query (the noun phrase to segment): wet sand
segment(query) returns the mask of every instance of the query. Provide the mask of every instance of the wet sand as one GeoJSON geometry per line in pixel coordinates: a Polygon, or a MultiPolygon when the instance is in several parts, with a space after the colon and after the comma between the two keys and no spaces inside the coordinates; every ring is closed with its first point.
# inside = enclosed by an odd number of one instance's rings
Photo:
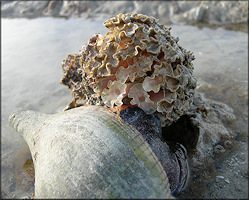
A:
{"type": "MultiPolygon", "coordinates": [[[[2,138],[2,165],[1,169],[2,177],[2,197],[17,198],[31,195],[34,189],[33,180],[21,167],[30,156],[27,146],[14,130],[10,128],[7,121],[8,117],[13,111],[29,109],[47,113],[55,113],[63,110],[71,98],[69,90],[59,83],[62,76],[61,61],[70,53],[77,53],[90,36],[97,32],[105,34],[107,30],[102,24],[104,20],[100,19],[91,20],[73,19],[37,18],[39,19],[2,19],[2,25],[3,29],[2,36],[2,119],[1,124],[2,138]],[[78,27],[88,27],[88,30],[78,27]]],[[[213,30],[208,28],[199,29],[193,26],[181,25],[172,25],[171,35],[181,38],[179,42],[186,49],[193,51],[196,58],[194,62],[195,72],[198,82],[198,90],[204,92],[207,97],[226,103],[233,108],[238,121],[230,126],[237,135],[236,141],[237,147],[225,157],[217,160],[217,172],[216,179],[208,184],[204,193],[200,195],[200,187],[193,191],[186,191],[182,197],[217,198],[246,198],[248,194],[247,186],[248,181],[247,123],[248,119],[247,106],[248,99],[247,72],[247,35],[241,32],[229,31],[222,29],[213,30]]]]}

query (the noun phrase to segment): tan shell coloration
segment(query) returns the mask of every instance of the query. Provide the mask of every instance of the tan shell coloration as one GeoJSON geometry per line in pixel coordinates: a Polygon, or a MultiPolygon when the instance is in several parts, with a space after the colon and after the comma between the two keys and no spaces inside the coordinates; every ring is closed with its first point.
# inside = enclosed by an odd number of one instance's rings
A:
{"type": "Polygon", "coordinates": [[[104,35],[96,34],[89,40],[87,45],[83,46],[79,54],[72,55],[68,55],[63,64],[64,76],[61,82],[70,88],[74,97],[74,101],[77,105],[78,100],[84,100],[84,104],[99,105],[110,107],[125,105],[137,105],[141,108],[148,114],[157,112],[163,116],[162,126],[168,125],[177,120],[190,106],[196,85],[196,80],[193,75],[193,66],[191,62],[194,58],[191,52],[187,51],[177,44],[178,40],[169,34],[171,29],[159,24],[157,19],[140,14],[120,14],[115,17],[108,20],[103,24],[110,30],[104,35]]]}

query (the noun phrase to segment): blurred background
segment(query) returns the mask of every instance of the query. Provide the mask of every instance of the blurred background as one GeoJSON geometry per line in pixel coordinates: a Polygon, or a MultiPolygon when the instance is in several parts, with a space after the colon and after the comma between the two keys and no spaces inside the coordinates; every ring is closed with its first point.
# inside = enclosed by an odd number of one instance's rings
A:
{"type": "Polygon", "coordinates": [[[248,1],[2,1],[1,12],[2,10],[2,17],[14,18],[15,17],[22,17],[33,18],[42,16],[61,17],[67,18],[71,17],[90,18],[98,17],[107,18],[114,16],[120,13],[132,13],[130,14],[138,13],[145,14],[149,16],[154,16],[155,18],[159,18],[161,23],[166,24],[186,23],[201,26],[208,26],[215,27],[222,26],[231,29],[241,30],[247,32],[248,12],[248,1]]]}
{"type": "Polygon", "coordinates": [[[32,157],[26,144],[8,124],[8,118],[12,112],[19,110],[33,110],[46,113],[56,113],[62,111],[71,100],[70,91],[60,83],[63,73],[61,66],[63,61],[68,54],[78,53],[82,46],[95,33],[105,34],[108,30],[103,25],[104,21],[120,13],[139,13],[158,18],[160,24],[172,27],[171,34],[175,37],[179,37],[179,44],[184,48],[193,52],[196,59],[193,62],[195,68],[194,73],[198,80],[197,90],[204,93],[207,98],[227,104],[232,108],[237,119],[233,125],[229,125],[230,131],[236,134],[235,147],[227,153],[225,146],[219,159],[214,160],[216,173],[208,179],[202,180],[203,184],[195,184],[179,198],[213,198],[220,199],[224,198],[239,199],[248,198],[248,1],[242,1],[1,1],[1,111],[1,198],[31,198],[34,190],[33,166],[29,161],[32,157]]]}

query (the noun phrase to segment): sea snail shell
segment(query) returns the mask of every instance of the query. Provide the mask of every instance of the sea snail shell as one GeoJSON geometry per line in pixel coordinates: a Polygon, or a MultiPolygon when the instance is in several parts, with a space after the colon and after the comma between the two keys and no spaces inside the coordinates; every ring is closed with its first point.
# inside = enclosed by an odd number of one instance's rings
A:
{"type": "Polygon", "coordinates": [[[35,198],[141,198],[172,198],[167,176],[162,166],[148,144],[136,129],[103,107],[93,106],[85,106],[54,114],[45,114],[32,111],[21,111],[12,114],[9,119],[9,124],[22,136],[29,146],[34,164],[35,172],[35,198]]]}

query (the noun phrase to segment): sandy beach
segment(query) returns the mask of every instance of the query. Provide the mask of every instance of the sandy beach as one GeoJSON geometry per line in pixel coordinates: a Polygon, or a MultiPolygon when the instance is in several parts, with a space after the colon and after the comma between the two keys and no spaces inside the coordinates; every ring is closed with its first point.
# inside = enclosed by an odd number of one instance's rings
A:
{"type": "Polygon", "coordinates": [[[46,113],[56,113],[63,110],[71,98],[70,91],[59,83],[62,76],[61,62],[69,53],[78,53],[83,44],[94,34],[100,32],[103,36],[107,31],[103,24],[105,20],[120,13],[140,13],[157,18],[161,24],[172,27],[171,34],[180,39],[179,43],[185,48],[192,51],[196,58],[194,62],[194,74],[197,78],[197,90],[205,95],[208,99],[226,104],[230,107],[237,120],[230,124],[221,120],[223,124],[231,134],[235,135],[233,144],[221,147],[214,158],[214,167],[209,179],[203,180],[203,184],[192,183],[178,198],[183,199],[190,198],[213,199],[248,199],[248,1],[111,1],[1,1],[2,27],[2,80],[1,159],[1,198],[30,198],[34,192],[34,181],[23,168],[24,163],[31,158],[29,150],[26,144],[8,124],[8,118],[11,113],[17,110],[33,110],[46,113]]]}

